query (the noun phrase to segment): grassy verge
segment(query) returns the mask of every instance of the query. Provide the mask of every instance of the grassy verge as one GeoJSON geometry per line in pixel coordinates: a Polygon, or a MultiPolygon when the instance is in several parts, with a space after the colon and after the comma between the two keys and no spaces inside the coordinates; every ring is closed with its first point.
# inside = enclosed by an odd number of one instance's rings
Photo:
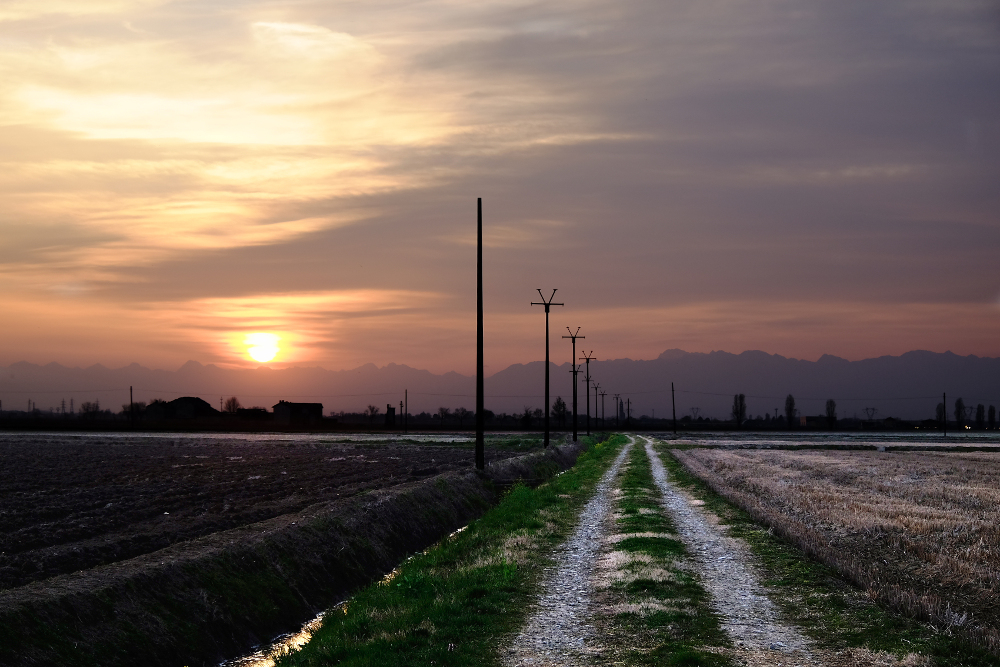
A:
{"type": "Polygon", "coordinates": [[[602,600],[610,618],[605,631],[609,661],[617,665],[702,665],[708,667],[728,667],[734,663],[722,652],[730,643],[709,603],[709,595],[693,575],[684,545],[677,539],[675,526],[660,503],[661,495],[653,479],[649,460],[643,447],[636,444],[620,480],[620,494],[616,503],[616,528],[618,532],[611,552],[601,559],[608,569],[601,578],[609,583],[602,600]]]}
{"type": "Polygon", "coordinates": [[[495,508],[460,532],[407,561],[383,581],[361,591],[339,611],[329,614],[303,650],[278,659],[278,666],[354,665],[498,665],[497,652],[501,638],[518,630],[525,621],[550,550],[570,533],[581,508],[626,439],[619,435],[591,447],[581,455],[574,467],[533,490],[516,485],[495,508]]]}
{"type": "Polygon", "coordinates": [[[673,481],[706,503],[706,507],[718,516],[722,524],[729,526],[730,534],[745,541],[759,561],[765,578],[764,583],[773,599],[791,622],[799,626],[822,647],[834,650],[859,649],[875,653],[884,652],[900,657],[915,653],[933,658],[934,664],[944,667],[980,667],[1000,665],[1000,660],[985,650],[955,636],[886,610],[873,603],[860,591],[846,584],[833,569],[809,559],[800,550],[776,537],[769,529],[754,522],[746,512],[724,499],[686,469],[670,453],[671,446],[662,444],[657,447],[673,481]]]}

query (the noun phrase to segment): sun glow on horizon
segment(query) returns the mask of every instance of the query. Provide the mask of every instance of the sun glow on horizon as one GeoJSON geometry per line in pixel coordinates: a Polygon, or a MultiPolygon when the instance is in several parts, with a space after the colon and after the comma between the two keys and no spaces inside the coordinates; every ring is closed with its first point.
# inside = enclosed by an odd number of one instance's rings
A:
{"type": "Polygon", "coordinates": [[[277,344],[281,338],[275,334],[258,332],[245,335],[244,343],[248,346],[247,352],[251,358],[258,362],[262,363],[271,362],[280,350],[277,344]]]}

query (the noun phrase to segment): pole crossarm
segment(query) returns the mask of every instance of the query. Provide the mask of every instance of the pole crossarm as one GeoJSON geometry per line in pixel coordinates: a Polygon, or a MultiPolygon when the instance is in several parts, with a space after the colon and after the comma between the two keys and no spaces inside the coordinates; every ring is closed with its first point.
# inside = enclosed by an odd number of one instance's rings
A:
{"type": "Polygon", "coordinates": [[[540,288],[536,288],[542,300],[541,302],[532,302],[531,305],[541,305],[545,306],[545,312],[548,313],[550,306],[564,306],[564,303],[553,303],[554,295],[557,289],[553,289],[549,299],[546,300],[540,288]]]}
{"type": "Polygon", "coordinates": [[[549,319],[550,307],[554,305],[563,307],[564,303],[554,303],[554,295],[558,289],[553,289],[551,295],[547,301],[539,287],[537,290],[542,300],[541,302],[532,302],[531,305],[543,305],[545,314],[545,384],[544,399],[545,403],[544,408],[544,439],[543,446],[548,447],[550,440],[550,416],[549,393],[549,376],[550,372],[549,365],[549,319]]]}

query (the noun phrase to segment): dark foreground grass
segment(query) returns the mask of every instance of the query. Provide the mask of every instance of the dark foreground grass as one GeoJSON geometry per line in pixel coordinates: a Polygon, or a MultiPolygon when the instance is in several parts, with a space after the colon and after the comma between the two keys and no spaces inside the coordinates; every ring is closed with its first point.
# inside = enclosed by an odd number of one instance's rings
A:
{"type": "Polygon", "coordinates": [[[686,469],[670,453],[668,445],[658,445],[662,460],[673,481],[700,499],[730,528],[730,534],[746,541],[762,567],[765,585],[788,619],[799,626],[822,647],[840,650],[847,648],[862,648],[877,652],[884,651],[900,657],[912,653],[930,656],[941,667],[994,667],[1000,664],[1000,659],[963,639],[884,609],[873,603],[860,591],[850,586],[832,569],[808,558],[800,550],[777,537],[768,529],[754,522],[747,513],[724,499],[686,469]]]}
{"type": "Polygon", "coordinates": [[[520,485],[513,487],[498,505],[463,530],[402,564],[391,576],[359,592],[344,607],[329,614],[303,650],[277,659],[281,667],[333,665],[367,666],[442,665],[497,665],[500,639],[517,631],[525,621],[550,550],[570,533],[581,508],[626,439],[616,435],[582,453],[574,467],[533,490],[520,485]]]}
{"type": "Polygon", "coordinates": [[[730,667],[733,663],[723,652],[730,642],[710,604],[708,593],[691,573],[688,553],[682,542],[676,539],[676,527],[661,505],[661,494],[653,479],[650,462],[643,446],[635,445],[620,481],[621,494],[616,504],[617,516],[616,527],[620,534],[631,535],[617,542],[613,549],[626,557],[617,559],[621,564],[606,595],[605,607],[625,610],[612,615],[606,629],[608,636],[605,642],[610,661],[617,665],[698,665],[708,667],[730,667]]]}

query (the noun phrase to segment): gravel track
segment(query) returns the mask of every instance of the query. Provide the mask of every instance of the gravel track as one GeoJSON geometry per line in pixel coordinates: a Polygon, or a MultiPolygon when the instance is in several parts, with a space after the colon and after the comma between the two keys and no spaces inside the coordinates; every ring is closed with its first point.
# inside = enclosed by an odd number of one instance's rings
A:
{"type": "Polygon", "coordinates": [[[564,666],[573,667],[592,664],[596,646],[587,646],[588,640],[592,643],[596,633],[588,621],[591,596],[591,577],[607,525],[606,519],[612,508],[611,489],[616,478],[634,443],[633,439],[620,453],[598,483],[593,496],[581,512],[578,526],[570,538],[556,550],[554,555],[555,565],[549,568],[536,609],[503,657],[504,664],[510,667],[521,666],[564,666]]]}
{"type": "Polygon", "coordinates": [[[663,465],[650,440],[646,438],[645,448],[651,462],[653,477],[663,496],[663,504],[676,523],[680,537],[692,554],[703,584],[711,595],[713,606],[722,617],[722,625],[736,645],[736,655],[750,665],[820,665],[824,664],[811,648],[810,643],[797,629],[782,622],[777,609],[768,597],[751,565],[753,558],[745,544],[741,540],[728,536],[707,511],[694,504],[693,499],[670,484],[663,465]]]}

